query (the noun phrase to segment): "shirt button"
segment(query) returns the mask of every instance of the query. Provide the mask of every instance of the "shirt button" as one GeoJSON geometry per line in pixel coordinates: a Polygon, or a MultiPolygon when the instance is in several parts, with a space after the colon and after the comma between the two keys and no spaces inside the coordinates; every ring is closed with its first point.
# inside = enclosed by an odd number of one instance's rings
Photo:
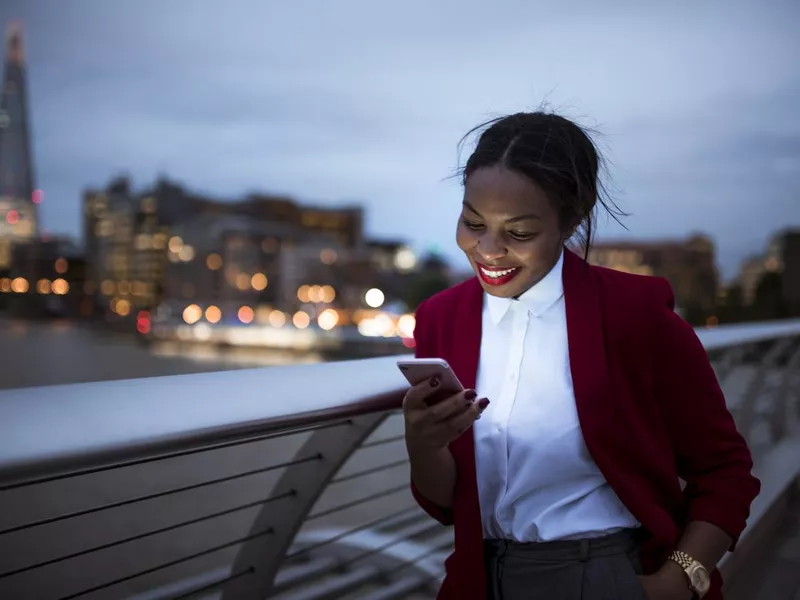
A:
{"type": "Polygon", "coordinates": [[[515,372],[510,374],[509,378],[511,381],[515,381],[517,377],[517,375],[515,372]]]}

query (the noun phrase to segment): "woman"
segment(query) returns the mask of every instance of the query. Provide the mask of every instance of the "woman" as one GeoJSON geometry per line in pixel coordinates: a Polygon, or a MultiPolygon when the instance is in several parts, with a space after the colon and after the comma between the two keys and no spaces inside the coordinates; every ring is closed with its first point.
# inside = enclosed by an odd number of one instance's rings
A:
{"type": "Polygon", "coordinates": [[[456,240],[478,276],[425,300],[417,311],[416,356],[445,358],[468,390],[429,407],[425,400],[439,384],[435,379],[411,388],[404,401],[407,450],[411,461],[412,490],[419,504],[439,522],[455,525],[455,552],[446,562],[446,576],[439,599],[687,600],[721,598],[721,579],[714,565],[736,544],[759,488],[746,443],[737,431],[706,354],[690,326],[673,312],[673,291],[664,279],[632,275],[592,266],[565,246],[581,230],[588,254],[594,210],[599,201],[598,152],[585,132],[570,121],[554,114],[519,113],[490,123],[464,168],[464,197],[456,240]]]}

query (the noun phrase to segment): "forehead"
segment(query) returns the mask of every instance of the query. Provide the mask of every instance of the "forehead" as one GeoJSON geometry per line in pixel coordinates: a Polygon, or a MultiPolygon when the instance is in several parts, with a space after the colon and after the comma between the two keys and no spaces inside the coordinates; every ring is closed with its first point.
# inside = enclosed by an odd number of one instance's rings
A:
{"type": "Polygon", "coordinates": [[[516,172],[500,167],[480,168],[470,175],[465,186],[464,201],[484,216],[504,216],[510,218],[520,215],[534,213],[543,218],[556,214],[544,190],[527,177],[516,172]]]}

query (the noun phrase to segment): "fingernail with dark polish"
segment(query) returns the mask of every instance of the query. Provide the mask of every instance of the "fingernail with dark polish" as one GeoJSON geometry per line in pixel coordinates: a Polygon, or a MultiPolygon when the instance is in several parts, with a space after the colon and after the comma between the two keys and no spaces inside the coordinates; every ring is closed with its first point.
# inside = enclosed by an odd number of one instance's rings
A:
{"type": "Polygon", "coordinates": [[[478,401],[478,405],[481,410],[485,410],[491,402],[486,398],[482,398],[482,399],[478,401]]]}
{"type": "Polygon", "coordinates": [[[471,389],[466,391],[464,395],[466,400],[471,401],[473,401],[477,396],[477,392],[471,389]]]}
{"type": "Polygon", "coordinates": [[[437,387],[439,384],[440,383],[438,377],[433,377],[430,381],[431,388],[432,387],[437,387]]]}

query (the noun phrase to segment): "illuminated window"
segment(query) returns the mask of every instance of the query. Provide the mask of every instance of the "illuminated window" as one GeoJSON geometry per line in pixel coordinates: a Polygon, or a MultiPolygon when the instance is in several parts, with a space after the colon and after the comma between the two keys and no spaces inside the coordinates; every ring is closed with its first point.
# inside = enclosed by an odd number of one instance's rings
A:
{"type": "Polygon", "coordinates": [[[333,287],[329,285],[324,285],[326,286],[322,286],[322,302],[326,303],[330,303],[334,301],[336,296],[335,291],[333,287]]]}
{"type": "Polygon", "coordinates": [[[255,273],[251,278],[251,285],[254,290],[258,291],[262,291],[267,287],[268,283],[267,277],[262,273],[255,273]]]}
{"type": "Polygon", "coordinates": [[[195,252],[193,247],[189,245],[183,245],[178,252],[178,255],[181,261],[187,262],[192,261],[195,255],[195,252]]]}
{"type": "Polygon", "coordinates": [[[197,323],[202,316],[203,312],[199,306],[195,304],[191,304],[184,309],[183,314],[183,320],[188,324],[193,324],[197,323]]]}
{"type": "Polygon", "coordinates": [[[124,317],[129,315],[131,311],[132,305],[128,300],[124,299],[119,299],[116,305],[116,311],[119,315],[124,317]]]}
{"type": "Polygon", "coordinates": [[[292,322],[296,328],[300,329],[304,329],[308,327],[310,323],[310,318],[308,314],[303,311],[297,311],[293,316],[292,322]]]}
{"type": "Polygon", "coordinates": [[[166,235],[162,233],[157,234],[153,235],[152,242],[152,247],[155,249],[162,250],[166,247],[167,241],[166,235]]]}
{"type": "Polygon", "coordinates": [[[178,236],[173,236],[168,243],[168,247],[171,252],[176,254],[180,252],[183,246],[183,240],[178,236]]]}
{"type": "Polygon", "coordinates": [[[66,295],[69,291],[69,285],[67,281],[61,278],[58,278],[52,282],[52,292],[57,295],[66,295]]]}
{"type": "Polygon", "coordinates": [[[151,237],[147,234],[138,234],[135,239],[135,248],[138,250],[145,250],[151,247],[151,237]]]}
{"type": "Polygon", "coordinates": [[[205,314],[206,320],[210,323],[214,324],[218,323],[221,319],[222,315],[221,310],[216,306],[212,305],[206,308],[205,314]]]}
{"type": "Polygon", "coordinates": [[[273,310],[269,315],[269,323],[274,327],[278,328],[284,326],[286,322],[286,315],[282,312],[278,310],[273,310]]]}
{"type": "Polygon", "coordinates": [[[334,249],[326,248],[321,251],[320,256],[320,260],[323,264],[330,265],[334,264],[337,259],[337,254],[334,249]]]}
{"type": "Polygon", "coordinates": [[[309,292],[311,287],[307,285],[302,285],[298,290],[297,295],[299,301],[307,304],[310,300],[309,292]]]}
{"type": "Polygon", "coordinates": [[[222,259],[220,255],[215,253],[213,253],[208,255],[206,261],[207,267],[211,270],[217,270],[221,268],[223,263],[222,259]]]}
{"type": "Polygon", "coordinates": [[[336,326],[339,320],[338,314],[335,310],[331,309],[326,309],[319,315],[318,319],[318,323],[321,328],[326,331],[331,330],[336,326]]]}
{"type": "Polygon", "coordinates": [[[251,278],[245,273],[239,273],[236,277],[236,286],[239,290],[244,291],[250,288],[251,278]]]}
{"type": "Polygon", "coordinates": [[[240,321],[245,324],[248,324],[252,322],[254,318],[254,312],[252,308],[248,306],[241,306],[238,311],[237,315],[240,321]]]}
{"type": "Polygon", "coordinates": [[[385,298],[384,293],[380,290],[376,288],[372,288],[366,292],[365,296],[365,300],[366,304],[372,308],[378,308],[384,304],[385,298]]]}

